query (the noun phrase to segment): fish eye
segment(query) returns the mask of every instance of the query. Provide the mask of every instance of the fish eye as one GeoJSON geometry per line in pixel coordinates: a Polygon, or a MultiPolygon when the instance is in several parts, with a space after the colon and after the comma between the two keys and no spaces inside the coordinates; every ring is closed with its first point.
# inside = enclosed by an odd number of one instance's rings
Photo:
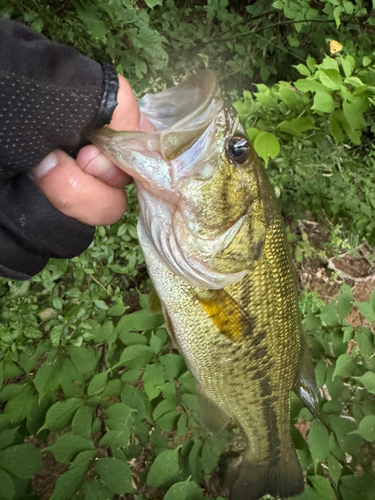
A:
{"type": "Polygon", "coordinates": [[[241,136],[232,136],[228,142],[226,148],[226,152],[229,159],[239,164],[243,163],[249,158],[250,154],[250,149],[248,141],[245,137],[241,136]]]}

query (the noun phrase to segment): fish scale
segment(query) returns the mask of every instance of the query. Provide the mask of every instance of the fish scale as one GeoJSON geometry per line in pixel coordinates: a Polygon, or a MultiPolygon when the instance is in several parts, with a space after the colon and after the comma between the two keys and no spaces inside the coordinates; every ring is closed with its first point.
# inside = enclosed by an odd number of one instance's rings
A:
{"type": "Polygon", "coordinates": [[[279,498],[288,498],[303,491],[304,479],[290,435],[290,390],[295,390],[313,413],[317,407],[317,392],[313,368],[303,337],[298,309],[297,288],[291,259],[275,197],[264,168],[232,110],[225,106],[214,74],[207,70],[183,83],[154,96],[146,95],[139,103],[141,111],[153,121],[158,130],[149,133],[101,131],[92,140],[103,152],[135,179],[140,203],[138,234],[149,273],[161,302],[171,338],[182,354],[197,383],[198,395],[198,417],[206,428],[215,433],[220,431],[231,419],[235,419],[243,429],[247,439],[247,447],[232,482],[229,500],[257,500],[268,493],[279,498]]]}

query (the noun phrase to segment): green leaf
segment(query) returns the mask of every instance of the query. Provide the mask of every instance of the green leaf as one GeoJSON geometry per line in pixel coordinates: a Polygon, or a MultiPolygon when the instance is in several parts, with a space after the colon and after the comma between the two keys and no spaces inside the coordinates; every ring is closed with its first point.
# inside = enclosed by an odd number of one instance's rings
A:
{"type": "Polygon", "coordinates": [[[0,469],[0,483],[1,487],[0,494],[1,499],[8,500],[13,500],[14,497],[16,493],[15,485],[13,480],[11,476],[6,472],[4,470],[0,469]]]}
{"type": "Polygon", "coordinates": [[[59,437],[53,445],[45,448],[53,452],[57,461],[61,463],[67,463],[71,462],[78,453],[86,450],[90,450],[94,448],[93,444],[87,439],[79,435],[69,432],[59,437]]]}
{"type": "Polygon", "coordinates": [[[179,377],[186,369],[186,365],[182,356],[178,354],[170,353],[159,357],[159,360],[162,365],[164,369],[164,378],[169,381],[173,381],[179,377]]]}
{"type": "Polygon", "coordinates": [[[375,415],[366,415],[361,421],[357,430],[353,432],[358,434],[366,440],[366,441],[373,442],[375,441],[375,415]]]}
{"type": "Polygon", "coordinates": [[[281,131],[293,135],[300,136],[304,132],[311,129],[315,129],[315,123],[313,117],[309,116],[294,118],[290,120],[286,120],[281,122],[278,127],[281,131]]]}
{"type": "Polygon", "coordinates": [[[124,448],[129,445],[130,435],[130,430],[108,430],[101,439],[99,443],[100,447],[106,447],[110,446],[112,448],[124,448]]]}
{"type": "Polygon", "coordinates": [[[141,391],[133,386],[128,385],[123,388],[121,395],[121,400],[127,404],[130,408],[136,410],[133,414],[134,419],[136,423],[140,421],[145,418],[151,418],[151,406],[150,402],[145,394],[141,391]]]}
{"type": "Polygon", "coordinates": [[[361,436],[352,432],[357,430],[355,423],[347,419],[345,419],[337,415],[332,415],[329,420],[333,430],[336,434],[338,443],[342,451],[351,455],[356,455],[363,441],[361,436]]]}
{"type": "Polygon", "coordinates": [[[366,56],[364,56],[362,60],[362,63],[364,67],[369,66],[371,63],[372,62],[370,57],[366,56]]]}
{"type": "Polygon", "coordinates": [[[141,369],[131,369],[124,372],[121,377],[121,381],[127,383],[133,383],[140,379],[143,370],[141,369]]]}
{"type": "Polygon", "coordinates": [[[55,350],[51,352],[48,358],[41,366],[38,370],[35,376],[34,380],[34,384],[39,394],[39,403],[43,398],[43,397],[49,393],[58,389],[60,380],[63,373],[63,359],[59,357],[56,357],[57,351],[55,350]]]}
{"type": "Polygon", "coordinates": [[[375,322],[375,312],[370,303],[364,302],[355,302],[354,304],[357,306],[359,310],[365,317],[370,323],[375,322]]]}
{"type": "Polygon", "coordinates": [[[160,386],[162,386],[165,382],[164,378],[163,369],[162,365],[158,363],[147,365],[142,378],[145,392],[150,400],[154,399],[159,395],[161,391],[160,386]]]}
{"type": "Polygon", "coordinates": [[[103,300],[99,299],[93,301],[96,307],[101,310],[108,310],[109,308],[107,304],[103,300]]]}
{"type": "Polygon", "coordinates": [[[203,470],[205,477],[207,481],[211,473],[218,463],[220,456],[224,450],[226,446],[226,439],[219,439],[213,436],[206,440],[202,448],[201,461],[203,470]]]}
{"type": "Polygon", "coordinates": [[[59,432],[65,429],[71,422],[76,411],[83,405],[83,400],[76,398],[71,398],[67,400],[62,402],[58,402],[54,404],[48,409],[45,420],[44,424],[39,431],[46,429],[52,430],[56,432],[59,432]]]}
{"type": "Polygon", "coordinates": [[[129,429],[133,422],[132,416],[135,412],[131,407],[124,403],[116,403],[107,408],[106,411],[107,420],[106,423],[107,427],[112,430],[129,430],[129,429]]]}
{"type": "Polygon", "coordinates": [[[150,361],[154,358],[155,354],[151,348],[147,345],[132,345],[125,348],[122,353],[119,362],[116,366],[126,366],[130,368],[138,368],[146,366],[150,361]]]}
{"type": "Polygon", "coordinates": [[[15,397],[21,393],[24,389],[24,388],[28,386],[24,385],[18,384],[7,384],[0,392],[0,402],[2,403],[7,401],[15,397]]]}
{"type": "Polygon", "coordinates": [[[80,486],[82,482],[86,468],[81,467],[79,468],[74,468],[62,474],[58,479],[54,490],[50,500],[72,500],[76,492],[80,486]]]}
{"type": "Polygon", "coordinates": [[[196,413],[198,406],[198,396],[194,394],[190,394],[184,393],[186,394],[182,394],[181,398],[184,404],[190,412],[191,411],[195,411],[196,413]]]}
{"type": "Polygon", "coordinates": [[[329,451],[329,437],[328,432],[324,425],[316,420],[313,420],[310,428],[307,440],[312,458],[315,465],[315,469],[316,471],[317,465],[324,461],[328,455],[329,451]]]}
{"type": "Polygon", "coordinates": [[[187,494],[188,494],[190,478],[189,478],[185,480],[187,481],[176,483],[170,487],[164,497],[164,500],[187,500],[187,494]]]}
{"type": "Polygon", "coordinates": [[[115,304],[108,310],[107,315],[108,316],[123,316],[126,311],[126,307],[123,305],[119,304],[115,304]]]}
{"type": "Polygon", "coordinates": [[[69,467],[70,469],[75,468],[83,468],[87,470],[90,464],[95,457],[96,455],[96,451],[94,450],[84,450],[86,451],[79,452],[72,462],[71,463],[69,467]]]}
{"type": "Polygon", "coordinates": [[[342,322],[346,318],[350,311],[351,307],[351,303],[353,298],[352,289],[347,285],[343,284],[340,289],[338,294],[337,301],[337,309],[338,315],[342,322]]]}
{"type": "Polygon", "coordinates": [[[320,496],[321,500],[335,500],[336,496],[334,491],[328,479],[324,477],[316,475],[317,476],[309,476],[308,479],[311,483],[316,491],[320,496]]]}
{"type": "Polygon", "coordinates": [[[121,335],[131,331],[142,331],[153,330],[157,328],[163,324],[164,320],[163,316],[159,314],[155,314],[146,309],[142,309],[142,310],[123,316],[118,323],[116,328],[117,332],[121,335]]]}
{"type": "Polygon", "coordinates": [[[39,450],[34,446],[30,444],[19,444],[0,451],[0,467],[2,468],[14,476],[21,479],[27,479],[31,477],[42,468],[43,462],[39,450]]]}
{"type": "Polygon", "coordinates": [[[352,359],[349,355],[345,353],[346,354],[341,354],[338,358],[336,362],[336,365],[332,376],[332,380],[334,380],[336,376],[340,376],[344,378],[348,377],[352,374],[355,364],[354,364],[352,359]]]}
{"type": "Polygon", "coordinates": [[[342,477],[339,484],[340,488],[340,497],[343,500],[374,500],[375,482],[373,476],[365,472],[363,475],[359,476],[347,475],[342,477]]]}
{"type": "Polygon", "coordinates": [[[171,399],[165,398],[167,399],[162,400],[155,408],[153,412],[153,416],[154,420],[157,420],[164,415],[172,411],[174,411],[177,405],[177,401],[175,398],[171,399]]]}
{"type": "Polygon", "coordinates": [[[88,396],[92,396],[98,394],[99,394],[103,391],[107,384],[107,382],[108,370],[103,372],[95,375],[91,380],[87,389],[87,392],[88,396]]]}
{"type": "Polygon", "coordinates": [[[179,453],[180,447],[173,450],[166,450],[162,452],[157,456],[152,464],[147,476],[147,483],[152,488],[156,488],[169,485],[176,481],[176,480],[180,475],[182,471],[179,462],[179,453]]]}
{"type": "Polygon", "coordinates": [[[111,398],[120,395],[123,385],[121,382],[121,380],[116,378],[109,381],[102,394],[101,393],[101,397],[106,398],[111,398]]]}
{"type": "Polygon", "coordinates": [[[331,454],[327,457],[327,463],[330,476],[336,484],[336,486],[341,476],[342,468],[342,467],[338,460],[331,454]]]}
{"type": "Polygon", "coordinates": [[[259,129],[252,127],[246,129],[246,132],[250,141],[253,143],[257,135],[262,132],[259,129]]]}
{"type": "Polygon", "coordinates": [[[132,484],[132,474],[128,464],[115,458],[104,457],[98,460],[95,465],[95,470],[100,478],[112,492],[118,495],[123,495],[127,493],[133,493],[134,491],[132,484]]]}
{"type": "Polygon", "coordinates": [[[375,290],[374,290],[371,295],[370,298],[369,302],[370,302],[372,308],[375,312],[375,290]]]}
{"type": "Polygon", "coordinates": [[[74,416],[72,422],[72,432],[87,438],[90,436],[92,425],[93,409],[87,406],[81,406],[77,411],[74,416]]]}
{"type": "Polygon", "coordinates": [[[188,459],[189,473],[191,473],[194,480],[198,482],[201,480],[202,474],[202,466],[201,459],[202,443],[200,439],[194,439],[194,443],[190,451],[188,459]]]}
{"type": "Polygon", "coordinates": [[[314,72],[317,65],[317,63],[315,59],[313,57],[309,56],[308,57],[306,61],[307,66],[311,72],[314,72]]]}
{"type": "Polygon", "coordinates": [[[352,72],[352,67],[348,60],[344,58],[341,59],[341,64],[344,71],[345,75],[347,78],[351,76],[352,72]]]}
{"type": "Polygon", "coordinates": [[[152,333],[150,341],[150,346],[154,352],[155,354],[159,354],[160,352],[163,348],[168,340],[168,336],[167,331],[163,328],[158,328],[155,335],[152,331],[152,333]]]}
{"type": "Polygon", "coordinates": [[[320,388],[324,385],[326,378],[326,371],[327,373],[325,361],[323,359],[319,361],[315,367],[315,375],[318,389],[319,388],[320,388]]]}
{"type": "Polygon", "coordinates": [[[122,343],[127,346],[140,344],[143,345],[148,345],[149,343],[148,339],[146,335],[137,333],[130,332],[126,332],[122,334],[121,333],[119,337],[122,343]]]}
{"type": "Polygon", "coordinates": [[[83,374],[94,374],[98,361],[98,359],[95,353],[95,350],[91,348],[88,348],[83,344],[79,347],[71,345],[69,349],[69,353],[72,361],[74,365],[78,371],[83,374]]]}
{"type": "Polygon", "coordinates": [[[177,429],[177,435],[178,437],[182,436],[187,432],[188,428],[188,415],[186,414],[181,414],[178,420],[177,429]]]}
{"type": "Polygon", "coordinates": [[[171,432],[176,430],[177,426],[177,422],[180,414],[174,411],[170,411],[172,412],[168,412],[161,417],[156,421],[156,426],[160,429],[167,432],[171,432]]]}
{"type": "Polygon", "coordinates": [[[106,342],[110,345],[115,341],[117,337],[117,333],[114,326],[112,321],[108,321],[101,325],[100,327],[94,335],[94,339],[96,343],[106,342]]]}
{"type": "Polygon", "coordinates": [[[345,116],[347,120],[350,124],[353,129],[358,129],[362,127],[366,124],[363,114],[368,108],[369,104],[368,99],[363,97],[357,97],[354,101],[350,103],[346,102],[343,103],[343,111],[345,116]]]}
{"type": "Polygon", "coordinates": [[[304,79],[301,79],[297,80],[294,84],[296,88],[302,92],[306,93],[307,92],[318,92],[329,93],[329,90],[325,88],[322,84],[313,78],[308,78],[304,79]]]}
{"type": "Polygon", "coordinates": [[[10,416],[10,423],[18,423],[30,416],[34,408],[37,407],[37,397],[34,395],[32,387],[28,386],[24,386],[19,394],[13,398],[9,400],[5,407],[4,412],[10,416]]]}
{"type": "Polygon", "coordinates": [[[359,377],[354,377],[359,380],[360,380],[364,387],[370,392],[374,394],[375,394],[375,373],[373,372],[368,371],[363,375],[359,377]]]}
{"type": "Polygon", "coordinates": [[[2,449],[6,448],[10,446],[14,443],[17,432],[19,428],[20,427],[15,427],[15,428],[3,430],[0,434],[0,449],[2,449]]]}
{"type": "Polygon", "coordinates": [[[337,313],[336,303],[335,301],[331,301],[330,303],[325,306],[324,307],[320,315],[321,319],[322,320],[324,325],[329,327],[336,326],[339,324],[339,319],[337,313]]]}
{"type": "Polygon", "coordinates": [[[317,73],[319,77],[322,84],[326,87],[331,90],[340,90],[342,81],[342,78],[338,70],[334,69],[320,69],[317,73]]]}
{"type": "Polygon", "coordinates": [[[145,0],[145,2],[150,9],[151,7],[151,9],[158,5],[162,6],[162,0],[145,0]]]}
{"type": "Polygon", "coordinates": [[[100,19],[100,15],[96,7],[93,5],[86,4],[84,9],[75,4],[75,6],[78,16],[83,22],[86,26],[89,34],[94,38],[104,40],[107,34],[108,29],[105,23],[100,19]]]}
{"type": "Polygon", "coordinates": [[[335,104],[331,95],[325,92],[317,92],[315,96],[314,97],[314,101],[313,105],[311,109],[321,112],[327,113],[331,113],[334,109],[335,108],[335,104]]]}
{"type": "Polygon", "coordinates": [[[295,67],[299,73],[304,76],[310,76],[311,74],[310,69],[309,71],[308,67],[303,64],[299,64],[297,65],[293,65],[294,69],[295,67]]]}
{"type": "Polygon", "coordinates": [[[95,479],[89,482],[85,482],[83,488],[85,496],[84,497],[85,500],[108,500],[113,498],[113,493],[104,485],[102,481],[98,479],[95,479]]]}
{"type": "Polygon", "coordinates": [[[275,158],[279,154],[280,150],[280,146],[279,142],[277,138],[274,134],[264,131],[257,135],[253,144],[256,152],[265,162],[267,165],[270,158],[275,158]]]}

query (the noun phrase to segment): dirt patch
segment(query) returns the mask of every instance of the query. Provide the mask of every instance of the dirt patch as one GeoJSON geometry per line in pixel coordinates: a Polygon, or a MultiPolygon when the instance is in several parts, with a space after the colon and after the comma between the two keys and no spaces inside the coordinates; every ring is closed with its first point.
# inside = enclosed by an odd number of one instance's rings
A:
{"type": "MultiPolygon", "coordinates": [[[[328,258],[329,257],[304,258],[301,264],[297,264],[302,288],[310,292],[315,291],[324,302],[328,303],[335,299],[343,283],[349,285],[352,289],[354,302],[368,302],[372,293],[375,289],[375,260],[374,249],[363,243],[355,251],[328,258]]],[[[309,243],[315,249],[327,248],[329,234],[324,227],[322,228],[316,223],[306,221],[303,225],[303,231],[307,234],[309,243]]],[[[354,304],[347,318],[348,323],[355,327],[368,325],[365,319],[354,304]]]]}
{"type": "MultiPolygon", "coordinates": [[[[40,500],[49,500],[51,497],[57,481],[62,474],[67,471],[69,464],[62,464],[56,461],[52,453],[52,452],[47,451],[42,453],[42,457],[44,466],[33,478],[32,481],[33,491],[40,495],[40,500]]],[[[43,447],[40,442],[38,443],[34,442],[35,445],[41,445],[37,447],[43,447]]]]}

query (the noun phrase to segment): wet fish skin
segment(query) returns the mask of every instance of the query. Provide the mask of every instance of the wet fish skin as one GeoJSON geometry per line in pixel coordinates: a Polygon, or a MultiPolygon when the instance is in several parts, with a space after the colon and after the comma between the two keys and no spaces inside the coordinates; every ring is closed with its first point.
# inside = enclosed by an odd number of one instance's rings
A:
{"type": "Polygon", "coordinates": [[[105,153],[135,178],[141,209],[138,233],[150,276],[161,301],[168,328],[173,341],[180,350],[196,380],[199,394],[199,418],[208,429],[217,432],[235,417],[247,436],[248,446],[230,494],[230,500],[257,500],[267,493],[284,499],[303,492],[303,476],[290,436],[290,391],[294,386],[312,409],[316,403],[315,384],[311,362],[304,347],[298,308],[296,281],[276,200],[262,164],[247,139],[247,151],[244,161],[238,164],[227,146],[233,137],[246,138],[241,125],[236,123],[232,111],[224,106],[217,83],[212,73],[206,72],[204,76],[194,77],[184,85],[157,95],[155,102],[150,95],[140,102],[141,110],[153,118],[160,130],[152,134],[100,132],[93,140],[105,153]],[[182,106],[188,110],[193,106],[193,118],[179,111],[182,106]],[[185,90],[189,95],[188,104],[184,98],[185,90]],[[202,95],[193,94],[196,86],[202,95]],[[167,112],[162,106],[168,103],[167,112]]]}

